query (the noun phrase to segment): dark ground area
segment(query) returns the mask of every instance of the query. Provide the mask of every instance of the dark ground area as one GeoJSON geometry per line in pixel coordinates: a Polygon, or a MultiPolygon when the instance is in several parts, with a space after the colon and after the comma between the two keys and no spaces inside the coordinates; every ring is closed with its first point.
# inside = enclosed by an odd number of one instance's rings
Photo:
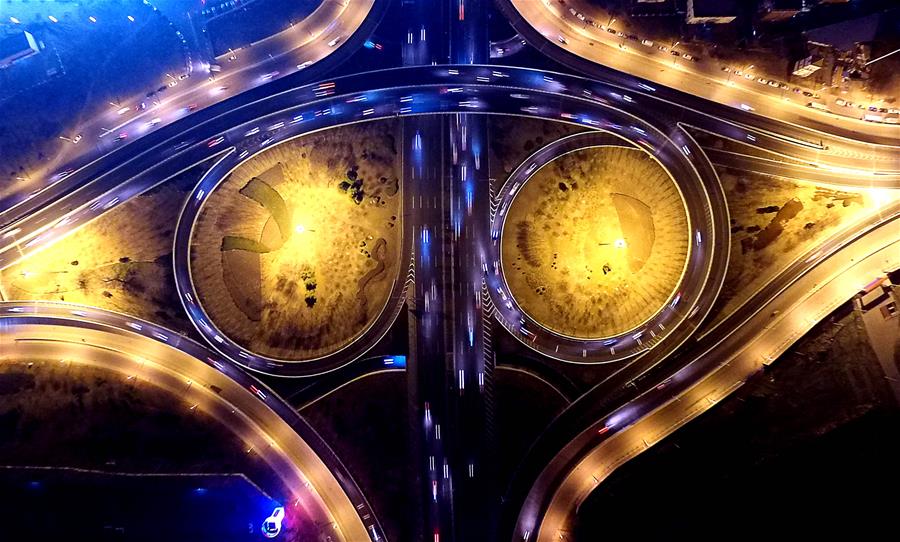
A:
{"type": "Polygon", "coordinates": [[[496,391],[496,422],[498,446],[496,457],[504,459],[497,464],[496,479],[499,487],[506,487],[512,475],[513,470],[522,459],[538,435],[563,408],[567,405],[567,401],[547,384],[528,374],[508,369],[498,368],[494,374],[494,383],[496,391]]]}
{"type": "MultiPolygon", "coordinates": [[[[15,89],[0,92],[0,102],[3,106],[4,122],[0,124],[0,148],[4,149],[4,168],[0,180],[14,179],[15,175],[40,163],[49,160],[62,143],[56,136],[63,135],[73,136],[76,125],[84,119],[100,114],[111,107],[108,103],[156,88],[164,82],[166,71],[183,72],[187,60],[186,51],[168,20],[137,0],[100,4],[91,12],[103,23],[91,24],[85,20],[63,19],[57,25],[46,21],[27,25],[26,29],[48,47],[38,55],[13,66],[10,70],[25,70],[31,62],[45,55],[56,57],[63,68],[45,84],[24,89],[18,95],[10,96],[15,89]],[[126,19],[126,14],[131,14],[137,19],[133,24],[126,19]]],[[[81,144],[95,144],[89,139],[81,144]]]]}
{"type": "Polygon", "coordinates": [[[243,477],[206,475],[186,476],[119,476],[100,473],[48,470],[1,469],[0,474],[0,495],[4,504],[0,509],[0,538],[7,540],[43,540],[128,541],[195,540],[229,542],[265,540],[258,528],[278,503],[262,494],[243,477]],[[83,507],[78,503],[91,503],[83,507]]]}
{"type": "Polygon", "coordinates": [[[153,536],[154,540],[250,540],[243,514],[250,513],[260,525],[270,512],[272,500],[284,499],[281,484],[262,459],[245,451],[244,443],[213,418],[148,383],[133,384],[107,371],[56,360],[31,364],[3,359],[0,363],[0,467],[0,488],[0,540],[22,540],[25,533],[30,540],[59,539],[51,533],[76,535],[69,540],[103,540],[105,524],[128,527],[128,536],[109,539],[139,541],[138,532],[153,536]],[[272,497],[266,497],[247,483],[225,482],[232,477],[203,478],[202,482],[179,478],[178,473],[242,473],[272,497]],[[102,472],[84,476],[64,470],[25,470],[19,467],[68,467],[118,473],[152,474],[157,476],[107,476],[102,472]],[[190,499],[209,496],[208,502],[198,500],[196,511],[190,499]],[[197,486],[209,489],[204,495],[191,493],[197,486]],[[230,507],[241,510],[240,514],[225,516],[230,507]]]}
{"type": "Polygon", "coordinates": [[[250,2],[245,2],[245,6],[208,20],[206,27],[215,55],[219,56],[228,52],[229,48],[235,49],[247,46],[289,28],[294,23],[303,20],[320,5],[321,0],[301,0],[297,1],[271,0],[257,0],[250,2]]]}
{"type": "Polygon", "coordinates": [[[408,454],[409,439],[407,403],[407,381],[405,372],[394,372],[365,377],[342,388],[305,408],[300,412],[331,446],[353,476],[375,511],[389,540],[408,541],[412,507],[407,471],[413,459],[408,454]]]}
{"type": "Polygon", "coordinates": [[[894,492],[900,480],[900,413],[857,314],[848,311],[849,303],[812,331],[768,370],[750,379],[746,385],[716,407],[614,473],[582,504],[573,540],[588,541],[637,535],[644,539],[678,539],[703,533],[714,539],[783,539],[791,535],[807,540],[820,536],[830,540],[843,535],[855,540],[886,539],[893,528],[889,521],[896,513],[894,492]]]}

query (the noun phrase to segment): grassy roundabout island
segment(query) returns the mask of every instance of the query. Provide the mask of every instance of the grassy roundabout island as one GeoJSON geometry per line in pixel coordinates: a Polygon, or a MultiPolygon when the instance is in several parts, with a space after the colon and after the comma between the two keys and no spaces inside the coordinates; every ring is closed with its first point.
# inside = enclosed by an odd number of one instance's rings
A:
{"type": "Polygon", "coordinates": [[[518,191],[508,212],[501,242],[503,270],[511,292],[523,310],[540,323],[555,332],[576,337],[595,338],[617,335],[638,326],[658,311],[677,288],[685,265],[689,247],[689,232],[684,202],[674,181],[658,163],[641,150],[621,147],[595,147],[566,154],[550,162],[535,173],[518,191]]]}
{"type": "Polygon", "coordinates": [[[383,309],[397,275],[401,237],[398,157],[394,137],[396,122],[381,121],[328,130],[286,142],[255,156],[235,169],[208,199],[198,219],[191,242],[191,274],[202,305],[216,325],[235,342],[256,353],[282,359],[303,360],[331,353],[353,341],[383,309]]]}

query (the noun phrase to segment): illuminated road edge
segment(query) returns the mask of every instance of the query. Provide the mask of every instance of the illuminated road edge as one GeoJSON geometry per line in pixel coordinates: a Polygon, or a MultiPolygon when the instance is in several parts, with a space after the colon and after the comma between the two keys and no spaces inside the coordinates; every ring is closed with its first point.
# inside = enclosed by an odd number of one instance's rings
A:
{"type": "Polygon", "coordinates": [[[700,353],[659,385],[649,389],[585,430],[583,434],[594,433],[595,443],[581,455],[566,454],[569,462],[554,481],[546,470],[533,485],[519,513],[513,540],[555,541],[570,527],[575,511],[597,485],[617,468],[713,406],[737,389],[753,375],[775,360],[820,321],[853,296],[874,277],[900,267],[900,212],[896,204],[876,214],[874,223],[810,266],[803,266],[808,270],[766,301],[741,323],[700,353]]]}
{"type": "Polygon", "coordinates": [[[72,304],[28,301],[0,303],[0,348],[6,357],[34,357],[63,360],[73,363],[90,363],[136,380],[151,381],[214,416],[241,438],[269,464],[275,473],[303,504],[320,509],[320,518],[333,523],[342,540],[352,541],[384,538],[383,532],[365,498],[333,451],[294,409],[261,383],[230,362],[214,354],[202,345],[157,325],[114,312],[72,304]]]}
{"type": "MultiPolygon", "coordinates": [[[[717,182],[705,182],[689,167],[685,167],[685,153],[665,153],[665,140],[653,126],[634,119],[630,127],[619,132],[591,131],[569,135],[546,145],[524,160],[511,174],[499,191],[492,214],[491,235],[493,240],[491,258],[498,263],[499,274],[488,273],[487,280],[498,320],[523,344],[551,358],[578,363],[606,363],[620,361],[640,354],[660,343],[687,318],[696,318],[699,311],[696,302],[711,284],[697,278],[709,275],[713,251],[728,251],[728,236],[723,246],[715,244],[717,234],[724,235],[722,225],[709,220],[710,196],[705,187],[717,182]],[[572,337],[547,328],[521,309],[505,279],[501,247],[508,209],[529,179],[549,163],[563,155],[580,150],[602,146],[616,146],[637,149],[647,153],[668,175],[676,187],[686,212],[688,247],[685,262],[678,280],[667,299],[649,318],[628,330],[609,336],[597,338],[572,337]],[[638,139],[639,143],[626,139],[626,135],[638,139]],[[508,303],[500,291],[509,293],[508,303]]],[[[711,286],[716,294],[720,285],[714,281],[711,286]]],[[[725,207],[723,202],[717,201],[719,208],[725,207]]],[[[719,217],[727,221],[720,212],[719,217]]]]}

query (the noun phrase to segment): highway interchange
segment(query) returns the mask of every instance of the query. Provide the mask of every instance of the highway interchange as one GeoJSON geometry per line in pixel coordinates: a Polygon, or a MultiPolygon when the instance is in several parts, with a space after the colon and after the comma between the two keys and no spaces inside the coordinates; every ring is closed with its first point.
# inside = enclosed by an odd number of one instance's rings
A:
{"type": "MultiPolygon", "coordinates": [[[[69,349],[80,334],[88,348],[116,351],[116,356],[166,359],[161,353],[180,352],[179,377],[228,390],[228,402],[254,420],[257,438],[278,442],[270,462],[297,488],[313,485],[318,513],[333,518],[345,540],[386,538],[359,488],[330,449],[289,405],[238,366],[265,374],[296,378],[384,370],[377,361],[356,372],[350,369],[384,336],[406,303],[412,317],[409,363],[411,418],[420,431],[411,444],[422,472],[419,540],[558,540],[578,503],[612,469],[712,405],[771,360],[872,277],[897,266],[897,207],[888,205],[808,251],[724,321],[701,336],[696,332],[719,293],[729,258],[728,209],[713,164],[848,187],[897,190],[900,177],[896,135],[882,126],[873,140],[853,139],[856,130],[817,121],[813,130],[802,126],[805,117],[757,116],[592,63],[586,71],[594,79],[511,66],[486,64],[491,56],[481,2],[453,0],[440,10],[450,27],[448,44],[421,1],[405,7],[423,20],[405,31],[404,67],[307,83],[308,79],[281,79],[196,111],[100,155],[76,159],[72,172],[45,190],[0,212],[0,269],[41,250],[118,205],[201,163],[209,168],[186,199],[175,234],[173,263],[180,300],[205,347],[173,331],[107,311],[55,303],[2,303],[0,313],[3,343],[54,357],[53,341],[63,337],[69,349]],[[403,268],[379,317],[347,348],[318,360],[273,360],[245,350],[221,332],[205,313],[190,278],[190,234],[208,194],[240,163],[281,142],[319,130],[355,122],[402,117],[403,197],[403,268]],[[691,249],[677,292],[643,329],[595,340],[578,340],[555,334],[527,317],[507,291],[498,249],[504,214],[519,186],[550,160],[573,149],[612,144],[639,147],[651,153],[678,183],[690,217],[691,249]],[[528,348],[563,363],[618,363],[615,373],[572,403],[539,437],[508,488],[493,487],[490,479],[493,399],[491,335],[507,331],[528,348]],[[541,147],[507,178],[494,183],[486,164],[487,128],[484,113],[509,114],[568,122],[591,130],[541,147]],[[768,157],[702,148],[688,131],[688,126],[765,152],[768,157]]],[[[515,29],[539,50],[561,49],[547,40],[514,21],[515,29]]],[[[316,38],[316,56],[326,50],[331,33],[316,38]]],[[[214,410],[216,398],[205,392],[204,409],[214,410]]],[[[122,359],[110,357],[108,366],[121,371],[122,359]]]]}

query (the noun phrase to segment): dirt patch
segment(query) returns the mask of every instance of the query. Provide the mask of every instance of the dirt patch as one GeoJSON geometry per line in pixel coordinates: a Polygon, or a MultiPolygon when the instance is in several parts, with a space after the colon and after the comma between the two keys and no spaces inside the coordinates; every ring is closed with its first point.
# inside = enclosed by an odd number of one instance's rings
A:
{"type": "Polygon", "coordinates": [[[174,226],[188,190],[201,172],[195,171],[170,181],[148,194],[136,197],[113,209],[66,237],[0,272],[0,285],[6,300],[40,300],[63,301],[89,305],[133,315],[178,330],[186,331],[192,329],[184,317],[177,295],[172,270],[172,247],[174,226]]]}
{"type": "Polygon", "coordinates": [[[853,220],[861,218],[876,209],[877,203],[861,192],[843,191],[820,187],[812,183],[796,182],[760,175],[744,173],[737,175],[720,169],[719,174],[725,191],[731,219],[731,253],[724,285],[716,306],[716,321],[725,317],[810,247],[815,246],[853,220]]]}
{"type": "Polygon", "coordinates": [[[192,273],[201,303],[221,330],[240,345],[260,354],[285,359],[305,359],[324,355],[351,343],[378,314],[386,301],[399,268],[400,228],[399,156],[393,139],[399,125],[393,119],[333,129],[280,144],[240,165],[209,198],[198,219],[191,245],[192,273]],[[253,254],[237,258],[223,257],[222,250],[253,254]]]}
{"type": "Polygon", "coordinates": [[[610,336],[632,329],[654,314],[674,291],[681,277],[688,250],[687,216],[679,190],[667,173],[643,151],[619,147],[599,147],[567,154],[544,166],[520,189],[509,210],[502,239],[503,270],[512,293],[525,311],[547,327],[565,334],[584,337],[610,336]]]}

